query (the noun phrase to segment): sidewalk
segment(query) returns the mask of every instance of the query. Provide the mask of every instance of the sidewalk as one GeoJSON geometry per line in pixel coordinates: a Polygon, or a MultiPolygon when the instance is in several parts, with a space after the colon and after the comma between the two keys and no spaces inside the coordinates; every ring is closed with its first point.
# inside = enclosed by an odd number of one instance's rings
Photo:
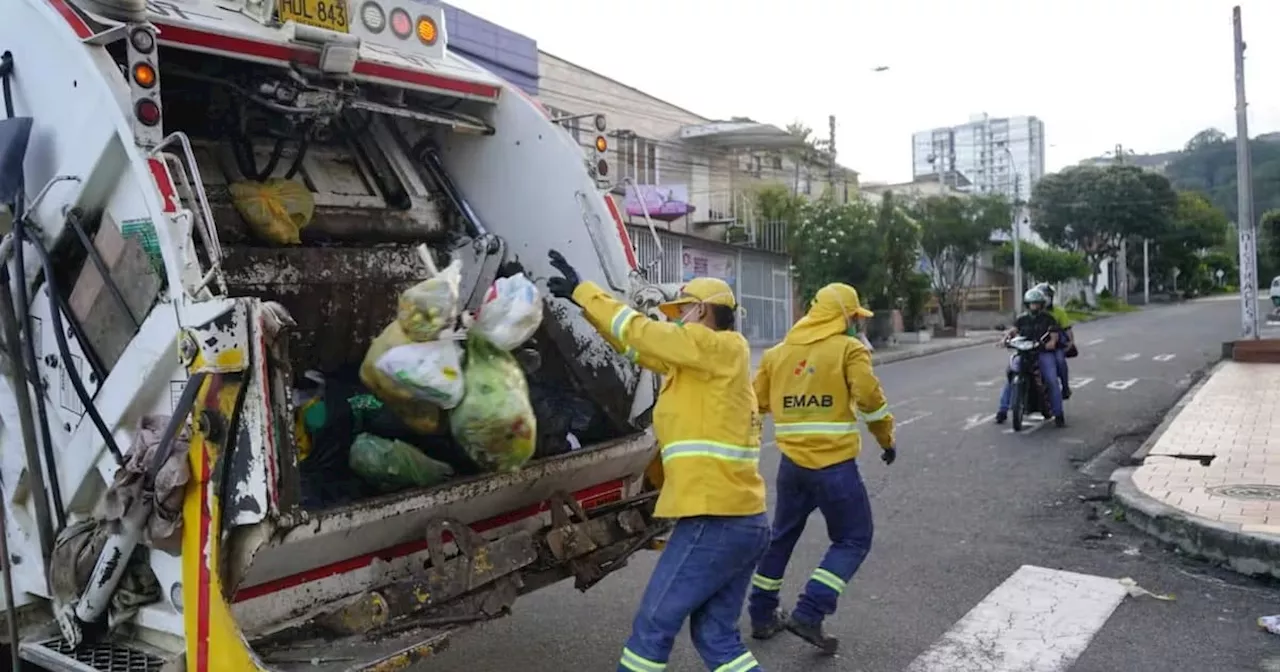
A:
{"type": "MultiPolygon", "coordinates": [[[[877,348],[873,354],[873,365],[880,365],[978,345],[993,343],[1001,338],[1001,333],[996,331],[980,331],[976,332],[966,332],[965,336],[952,338],[936,338],[924,344],[902,344],[877,348]]],[[[754,371],[766,347],[753,347],[752,352],[752,370],[754,371]]]]}
{"type": "Polygon", "coordinates": [[[1241,574],[1280,577],[1280,365],[1223,361],[1176,405],[1135,457],[1144,457],[1141,466],[1118,469],[1112,476],[1113,494],[1131,524],[1189,554],[1223,563],[1241,574]]]}

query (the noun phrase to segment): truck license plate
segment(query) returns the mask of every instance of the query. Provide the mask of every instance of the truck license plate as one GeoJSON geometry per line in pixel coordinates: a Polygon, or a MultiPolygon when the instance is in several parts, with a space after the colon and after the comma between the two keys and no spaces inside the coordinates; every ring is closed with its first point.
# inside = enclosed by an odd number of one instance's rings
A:
{"type": "Polygon", "coordinates": [[[297,23],[344,33],[349,32],[349,24],[347,0],[280,0],[279,7],[279,18],[282,23],[291,20],[297,23]]]}

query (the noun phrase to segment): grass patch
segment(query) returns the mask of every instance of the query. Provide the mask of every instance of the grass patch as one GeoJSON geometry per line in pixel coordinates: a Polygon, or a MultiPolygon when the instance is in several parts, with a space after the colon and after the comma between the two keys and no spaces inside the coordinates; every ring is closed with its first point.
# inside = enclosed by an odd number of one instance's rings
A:
{"type": "Polygon", "coordinates": [[[1136,307],[1125,303],[1111,297],[1100,298],[1098,302],[1100,311],[1114,313],[1123,313],[1134,312],[1140,309],[1136,307]]]}
{"type": "Polygon", "coordinates": [[[1085,322],[1093,319],[1093,313],[1087,312],[1088,311],[1072,310],[1068,309],[1066,312],[1068,317],[1073,323],[1078,322],[1085,322]]]}

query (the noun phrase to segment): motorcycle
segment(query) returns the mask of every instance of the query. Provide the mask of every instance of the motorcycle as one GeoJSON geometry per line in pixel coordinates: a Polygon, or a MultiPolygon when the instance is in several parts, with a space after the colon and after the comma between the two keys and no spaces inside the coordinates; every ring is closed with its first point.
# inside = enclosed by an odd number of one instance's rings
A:
{"type": "Polygon", "coordinates": [[[1017,336],[1004,341],[1005,347],[1014,351],[1010,358],[1010,382],[1012,386],[1012,397],[1010,407],[1010,415],[1013,431],[1022,430],[1024,416],[1029,413],[1040,413],[1047,421],[1052,415],[1049,392],[1040,371],[1039,354],[1043,351],[1049,335],[1037,340],[1017,336]]]}

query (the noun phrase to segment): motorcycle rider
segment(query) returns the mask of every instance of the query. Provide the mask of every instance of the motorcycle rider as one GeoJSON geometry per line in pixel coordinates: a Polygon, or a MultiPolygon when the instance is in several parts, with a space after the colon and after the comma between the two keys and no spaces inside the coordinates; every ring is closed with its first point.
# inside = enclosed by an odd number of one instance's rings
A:
{"type": "MultiPolygon", "coordinates": [[[[1005,340],[1018,336],[1035,341],[1045,340],[1044,349],[1038,353],[1039,372],[1049,392],[1051,411],[1056,426],[1061,427],[1065,425],[1062,392],[1057,377],[1057,361],[1054,351],[1058,344],[1060,328],[1053,316],[1045,309],[1048,303],[1047,296],[1038,288],[1032,288],[1023,295],[1023,302],[1027,310],[1016,319],[1014,326],[1005,333],[1005,340]]],[[[1007,379],[1001,393],[998,410],[995,421],[1000,425],[1006,420],[1012,399],[1012,368],[1007,373],[1007,379]]]]}
{"type": "Polygon", "coordinates": [[[1059,327],[1059,335],[1058,346],[1054,351],[1057,364],[1056,370],[1061,387],[1063,400],[1070,399],[1071,395],[1070,382],[1067,360],[1067,355],[1072,349],[1074,345],[1074,338],[1072,321],[1064,308],[1055,302],[1056,292],[1054,287],[1048,283],[1042,283],[1034,287],[1046,295],[1047,301],[1047,309],[1057,322],[1059,327]]]}

